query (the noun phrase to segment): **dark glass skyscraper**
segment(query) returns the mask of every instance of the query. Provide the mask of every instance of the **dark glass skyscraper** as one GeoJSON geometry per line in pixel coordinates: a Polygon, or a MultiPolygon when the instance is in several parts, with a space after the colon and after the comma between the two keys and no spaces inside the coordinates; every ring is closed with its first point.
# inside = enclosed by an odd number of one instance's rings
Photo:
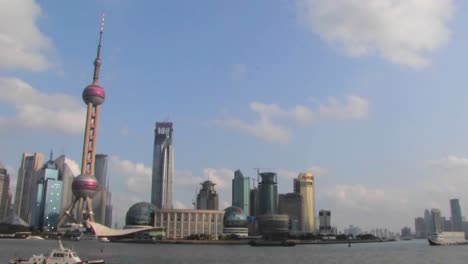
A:
{"type": "Polygon", "coordinates": [[[270,172],[266,172],[264,173],[260,173],[261,178],[261,182],[259,184],[259,215],[268,214],[278,214],[278,202],[277,181],[277,177],[276,173],[270,172]]]}
{"type": "Polygon", "coordinates": [[[234,178],[232,181],[232,204],[233,206],[241,208],[244,212],[244,213],[249,214],[250,206],[250,194],[249,181],[249,177],[244,177],[241,171],[237,169],[234,173],[234,178]]]}
{"type": "Polygon", "coordinates": [[[452,231],[463,231],[462,218],[460,206],[459,201],[458,199],[451,199],[450,202],[451,213],[452,231]]]}
{"type": "Polygon", "coordinates": [[[173,122],[157,122],[155,130],[155,138],[153,156],[152,186],[151,195],[151,202],[159,208],[162,209],[171,209],[173,206],[173,189],[174,167],[174,160],[173,137],[172,138],[173,130],[173,122]]]}

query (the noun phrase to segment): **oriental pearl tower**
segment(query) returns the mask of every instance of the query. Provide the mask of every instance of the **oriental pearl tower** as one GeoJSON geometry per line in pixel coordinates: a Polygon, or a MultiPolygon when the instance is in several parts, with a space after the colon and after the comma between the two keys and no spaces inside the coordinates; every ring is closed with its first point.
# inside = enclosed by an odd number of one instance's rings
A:
{"type": "Polygon", "coordinates": [[[59,218],[58,226],[61,226],[68,218],[76,223],[80,223],[88,221],[94,222],[94,216],[92,203],[92,199],[99,190],[99,185],[97,180],[94,175],[96,147],[98,133],[99,123],[100,105],[105,101],[105,91],[99,83],[99,75],[102,62],[101,57],[101,46],[104,27],[104,15],[102,15],[96,59],[94,61],[94,67],[93,82],[84,89],[82,95],[83,100],[87,106],[87,114],[85,128],[82,161],[81,174],[74,179],[72,183],[72,187],[73,199],[70,205],[67,206],[65,211],[59,218]],[[77,215],[75,218],[73,214],[75,207],[77,210],[77,215]]]}

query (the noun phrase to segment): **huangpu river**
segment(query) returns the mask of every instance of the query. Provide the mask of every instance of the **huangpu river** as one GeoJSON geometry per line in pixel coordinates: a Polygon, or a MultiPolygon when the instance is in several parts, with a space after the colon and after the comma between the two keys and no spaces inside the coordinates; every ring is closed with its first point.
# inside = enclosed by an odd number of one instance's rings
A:
{"type": "MultiPolygon", "coordinates": [[[[103,259],[108,263],[150,264],[159,263],[163,264],[178,263],[199,263],[203,264],[220,263],[233,263],[237,264],[252,263],[263,264],[312,263],[328,264],[335,263],[357,263],[361,264],[372,263],[406,263],[410,264],[427,263],[454,264],[468,263],[468,246],[429,246],[426,240],[412,240],[410,241],[402,241],[379,243],[353,244],[349,248],[347,244],[325,245],[298,245],[294,247],[253,247],[246,245],[231,246],[219,245],[187,245],[106,243],[94,241],[62,241],[65,246],[74,248],[82,259],[103,259]]],[[[58,245],[57,240],[33,240],[11,239],[0,239],[0,263],[7,263],[10,259],[19,257],[28,258],[33,254],[47,253],[58,245]]]]}

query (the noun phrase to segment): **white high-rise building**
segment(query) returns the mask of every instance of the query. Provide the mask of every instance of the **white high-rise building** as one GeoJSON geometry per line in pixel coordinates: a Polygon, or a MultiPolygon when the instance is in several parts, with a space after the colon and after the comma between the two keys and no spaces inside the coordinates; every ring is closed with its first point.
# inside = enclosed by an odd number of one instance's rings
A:
{"type": "Polygon", "coordinates": [[[173,189],[174,167],[174,159],[173,136],[172,138],[173,130],[173,122],[156,122],[153,158],[152,183],[151,198],[151,202],[159,208],[162,209],[172,209],[173,205],[173,189]]]}
{"type": "Polygon", "coordinates": [[[300,192],[299,193],[302,197],[303,201],[302,206],[302,210],[301,231],[305,233],[311,233],[315,232],[315,200],[314,181],[314,177],[312,173],[308,172],[309,173],[299,173],[298,179],[295,183],[295,190],[300,192]]]}

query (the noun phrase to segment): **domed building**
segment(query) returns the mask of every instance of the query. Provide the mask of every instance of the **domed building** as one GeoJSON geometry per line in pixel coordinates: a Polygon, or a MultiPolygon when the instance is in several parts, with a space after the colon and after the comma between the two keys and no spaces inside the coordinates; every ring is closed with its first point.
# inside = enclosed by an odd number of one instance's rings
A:
{"type": "Polygon", "coordinates": [[[247,226],[248,222],[247,220],[247,216],[240,207],[231,206],[225,209],[223,220],[224,227],[223,232],[224,237],[230,237],[234,236],[239,237],[248,237],[248,230],[247,226]]]}
{"type": "Polygon", "coordinates": [[[156,206],[150,203],[146,202],[139,202],[130,207],[126,215],[126,227],[137,226],[154,226],[154,210],[158,209],[156,206]]]}

